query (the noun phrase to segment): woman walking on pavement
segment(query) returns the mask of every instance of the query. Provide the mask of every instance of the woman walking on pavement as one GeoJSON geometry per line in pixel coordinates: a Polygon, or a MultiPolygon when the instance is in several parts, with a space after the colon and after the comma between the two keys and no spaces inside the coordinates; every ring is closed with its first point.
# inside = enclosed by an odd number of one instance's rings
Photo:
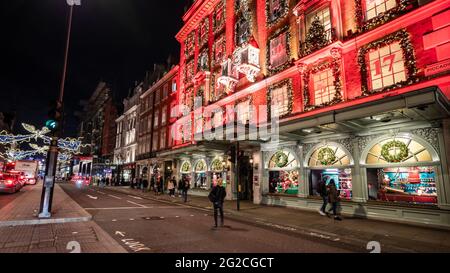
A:
{"type": "Polygon", "coordinates": [[[329,184],[328,199],[329,203],[332,204],[332,207],[329,212],[332,210],[333,211],[334,219],[339,221],[343,221],[342,220],[337,214],[337,210],[338,204],[340,200],[339,193],[336,186],[334,179],[331,179],[329,184]]]}
{"type": "Polygon", "coordinates": [[[174,191],[175,189],[174,180],[172,179],[170,180],[169,180],[168,184],[168,188],[169,194],[171,197],[175,197],[174,191]]]}
{"type": "Polygon", "coordinates": [[[213,204],[214,214],[214,218],[215,224],[214,228],[218,228],[218,213],[220,213],[221,224],[219,225],[222,227],[224,226],[224,222],[223,205],[226,195],[226,191],[224,187],[223,188],[223,183],[222,179],[218,179],[217,181],[217,185],[213,187],[208,197],[209,199],[213,204]]]}

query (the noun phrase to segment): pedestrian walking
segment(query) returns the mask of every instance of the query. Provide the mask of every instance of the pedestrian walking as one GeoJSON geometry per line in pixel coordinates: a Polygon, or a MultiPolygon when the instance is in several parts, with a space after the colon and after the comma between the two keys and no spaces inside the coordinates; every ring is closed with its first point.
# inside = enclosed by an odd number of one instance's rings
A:
{"type": "Polygon", "coordinates": [[[153,191],[155,191],[155,180],[154,176],[152,176],[150,182],[150,189],[153,191]]]}
{"type": "Polygon", "coordinates": [[[156,195],[159,195],[160,194],[161,182],[160,176],[158,176],[157,178],[156,176],[155,187],[155,191],[156,195]]]}
{"type": "Polygon", "coordinates": [[[178,182],[178,197],[181,197],[182,195],[184,183],[183,179],[180,179],[178,182]]]}
{"type": "Polygon", "coordinates": [[[337,214],[337,210],[338,204],[340,200],[339,193],[336,186],[334,179],[331,179],[329,184],[328,199],[329,203],[332,204],[332,208],[328,212],[333,211],[333,215],[335,220],[341,221],[342,220],[337,214]]]}
{"type": "Polygon", "coordinates": [[[148,187],[148,180],[146,179],[145,178],[142,182],[142,192],[146,192],[148,187]]]}
{"type": "Polygon", "coordinates": [[[220,226],[224,227],[224,222],[223,205],[226,195],[226,191],[224,187],[223,188],[223,183],[222,179],[218,179],[217,184],[218,185],[214,186],[208,196],[209,200],[213,203],[214,214],[214,218],[215,224],[214,228],[218,228],[218,215],[220,212],[220,216],[221,222],[220,226]]]}
{"type": "Polygon", "coordinates": [[[169,180],[168,184],[168,188],[169,194],[171,197],[175,197],[174,190],[175,192],[175,187],[174,182],[173,180],[169,180]]]}
{"type": "Polygon", "coordinates": [[[165,186],[164,181],[165,183],[163,176],[160,176],[160,192],[163,196],[165,191],[165,186]]]}
{"type": "Polygon", "coordinates": [[[187,202],[188,192],[190,188],[190,183],[188,179],[184,178],[182,193],[183,199],[184,197],[184,201],[185,203],[187,202]]]}
{"type": "Polygon", "coordinates": [[[328,195],[326,182],[326,178],[323,178],[318,184],[317,188],[317,192],[319,193],[322,198],[323,202],[322,206],[319,211],[319,212],[322,216],[326,216],[326,208],[328,204],[328,195]]]}

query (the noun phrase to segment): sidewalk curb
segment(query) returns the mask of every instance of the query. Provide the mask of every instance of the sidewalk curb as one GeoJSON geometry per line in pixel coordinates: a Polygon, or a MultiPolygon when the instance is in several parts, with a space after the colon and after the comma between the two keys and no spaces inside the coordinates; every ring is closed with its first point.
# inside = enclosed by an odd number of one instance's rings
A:
{"type": "Polygon", "coordinates": [[[6,227],[25,226],[36,225],[57,224],[69,223],[80,222],[87,222],[92,220],[92,215],[87,217],[63,218],[51,219],[40,219],[28,220],[6,221],[0,221],[0,227],[6,227]]]}
{"type": "MultiPolygon", "coordinates": [[[[351,251],[366,252],[370,252],[366,248],[368,241],[354,238],[343,237],[336,234],[324,231],[321,231],[314,229],[303,228],[298,226],[290,226],[268,221],[263,221],[252,218],[246,218],[233,210],[225,209],[224,212],[229,214],[226,216],[231,220],[242,223],[249,224],[263,228],[267,228],[276,231],[281,231],[296,236],[300,235],[305,236],[305,239],[319,239],[329,244],[340,245],[351,251]]],[[[171,202],[170,200],[153,198],[140,192],[130,192],[129,189],[115,188],[107,188],[107,189],[125,194],[129,194],[131,193],[148,200],[156,201],[171,204],[198,209],[205,211],[211,211],[211,209],[207,209],[202,206],[189,203],[177,202],[179,201],[171,202]]],[[[384,252],[397,253],[399,252],[414,253],[413,250],[395,246],[383,245],[382,248],[384,252]]]]}

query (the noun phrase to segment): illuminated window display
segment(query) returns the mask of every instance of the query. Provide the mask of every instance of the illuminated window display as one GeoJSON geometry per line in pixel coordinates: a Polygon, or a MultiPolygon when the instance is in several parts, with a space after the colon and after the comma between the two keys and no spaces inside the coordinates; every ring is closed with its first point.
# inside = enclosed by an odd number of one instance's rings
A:
{"type": "Polygon", "coordinates": [[[289,151],[285,150],[280,150],[273,155],[269,163],[269,192],[275,194],[282,194],[297,195],[299,191],[299,171],[295,168],[297,168],[297,162],[293,153],[289,151]]]}
{"type": "Polygon", "coordinates": [[[435,167],[429,166],[422,166],[424,162],[432,162],[432,156],[430,151],[418,142],[408,137],[396,137],[386,139],[377,143],[369,150],[366,161],[370,165],[382,165],[380,168],[368,166],[367,175],[369,199],[372,200],[391,202],[400,202],[422,204],[437,204],[436,172],[435,167]],[[419,166],[409,167],[415,163],[419,166]],[[400,166],[404,164],[408,164],[408,166],[400,166]]]}
{"type": "Polygon", "coordinates": [[[437,199],[436,176],[434,167],[401,167],[397,168],[368,169],[369,200],[373,200],[393,202],[420,203],[427,204],[437,204],[437,199]]]}
{"type": "Polygon", "coordinates": [[[206,174],[207,170],[207,165],[205,161],[203,160],[199,160],[196,165],[195,168],[195,178],[193,182],[194,183],[193,187],[194,189],[198,188],[203,189],[207,189],[207,178],[206,174]]]}
{"type": "Polygon", "coordinates": [[[327,187],[333,179],[337,185],[336,185],[339,192],[342,200],[352,200],[352,173],[351,169],[326,169],[324,170],[312,170],[310,176],[310,195],[314,196],[318,196],[321,194],[317,193],[318,183],[322,180],[326,180],[327,187]]]}

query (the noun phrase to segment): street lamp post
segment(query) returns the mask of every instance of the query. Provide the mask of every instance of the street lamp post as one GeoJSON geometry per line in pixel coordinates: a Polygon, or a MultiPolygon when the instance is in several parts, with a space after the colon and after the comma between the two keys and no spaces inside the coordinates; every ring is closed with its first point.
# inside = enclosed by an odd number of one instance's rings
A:
{"type": "MultiPolygon", "coordinates": [[[[51,212],[54,188],[57,163],[58,155],[58,140],[61,130],[60,126],[52,136],[50,147],[47,156],[47,160],[45,176],[40,206],[39,218],[51,218],[51,212]]],[[[64,63],[58,103],[62,105],[64,96],[66,76],[67,71],[68,57],[70,42],[74,5],[80,5],[80,1],[68,0],[67,3],[70,7],[69,14],[68,27],[65,51],[64,63]]]]}

